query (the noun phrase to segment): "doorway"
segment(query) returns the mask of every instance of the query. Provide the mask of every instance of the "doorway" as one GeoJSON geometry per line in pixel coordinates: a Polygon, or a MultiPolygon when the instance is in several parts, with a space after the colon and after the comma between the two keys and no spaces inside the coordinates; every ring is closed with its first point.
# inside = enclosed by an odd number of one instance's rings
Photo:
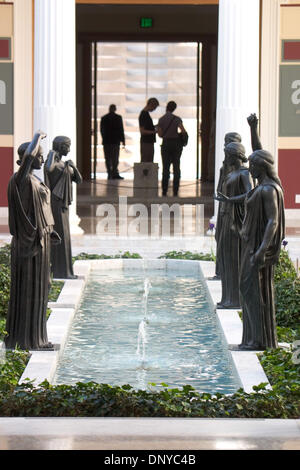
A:
{"type": "MultiPolygon", "coordinates": [[[[117,113],[122,115],[124,126],[126,142],[126,147],[120,151],[119,171],[124,177],[132,179],[134,163],[140,161],[140,136],[138,124],[138,116],[149,97],[156,97],[161,105],[151,115],[155,124],[164,113],[167,102],[173,100],[178,104],[175,113],[181,117],[189,135],[189,143],[187,151],[183,151],[181,170],[183,180],[192,180],[199,179],[201,175],[201,140],[202,64],[202,43],[196,42],[95,42],[91,44],[92,77],[91,88],[91,127],[92,131],[91,146],[91,179],[101,179],[106,177],[105,163],[100,132],[100,121],[102,116],[107,113],[110,104],[115,104],[117,108],[117,113]]],[[[161,167],[161,160],[160,149],[161,139],[157,137],[154,160],[161,167]]]]}
{"type": "MultiPolygon", "coordinates": [[[[132,174],[133,161],[140,161],[139,149],[137,144],[139,140],[138,117],[148,97],[157,96],[161,106],[152,114],[154,123],[164,114],[167,101],[175,100],[178,106],[175,113],[181,117],[189,132],[190,137],[188,147],[184,149],[182,164],[182,178],[206,182],[214,182],[214,123],[216,100],[217,36],[218,24],[218,5],[132,5],[77,5],[77,163],[86,181],[105,174],[102,144],[99,128],[101,116],[107,113],[110,104],[117,104],[117,113],[123,116],[126,138],[126,149],[120,153],[120,171],[128,177],[132,174]],[[141,28],[140,18],[146,16],[153,19],[152,28],[141,28]]],[[[156,144],[155,161],[160,162],[160,138],[156,144]]]]}

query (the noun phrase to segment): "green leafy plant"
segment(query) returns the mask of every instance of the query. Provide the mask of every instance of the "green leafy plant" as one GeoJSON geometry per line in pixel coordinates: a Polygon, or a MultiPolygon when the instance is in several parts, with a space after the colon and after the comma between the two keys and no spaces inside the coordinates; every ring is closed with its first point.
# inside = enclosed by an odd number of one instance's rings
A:
{"type": "Polygon", "coordinates": [[[278,326],[287,327],[297,327],[300,323],[300,279],[297,275],[296,270],[291,260],[287,251],[282,249],[278,263],[275,268],[274,277],[275,306],[276,312],[276,319],[278,326]]]}
{"type": "Polygon", "coordinates": [[[214,255],[208,253],[204,253],[200,252],[201,253],[195,253],[188,251],[170,251],[159,257],[161,259],[176,259],[193,260],[210,261],[214,261],[215,259],[214,255]]]}
{"type": "Polygon", "coordinates": [[[7,265],[3,264],[1,265],[0,266],[0,318],[6,316],[7,313],[10,294],[10,269],[7,265]]]}
{"type": "Polygon", "coordinates": [[[56,281],[52,281],[49,294],[48,300],[51,302],[55,302],[57,299],[64,285],[64,281],[60,281],[54,280],[56,281]]]}
{"type": "Polygon", "coordinates": [[[5,244],[4,246],[0,248],[0,265],[6,265],[4,266],[10,267],[11,257],[11,249],[10,244],[5,244]]]}
{"type": "Polygon", "coordinates": [[[8,394],[13,393],[26,366],[29,359],[29,355],[28,352],[16,349],[17,350],[11,351],[10,350],[1,352],[0,361],[0,397],[8,393],[8,394]]]}
{"type": "Polygon", "coordinates": [[[127,258],[140,259],[142,258],[139,254],[135,253],[130,253],[129,251],[125,251],[127,252],[121,253],[121,252],[115,255],[95,254],[91,254],[85,253],[83,252],[77,255],[72,258],[74,263],[77,260],[91,260],[112,259],[118,259],[127,258]]]}
{"type": "Polygon", "coordinates": [[[161,384],[163,390],[155,390],[155,384],[150,384],[151,390],[134,390],[128,383],[121,386],[111,386],[107,384],[99,384],[92,382],[73,385],[51,385],[46,381],[36,387],[29,381],[11,388],[0,386],[0,416],[40,416],[123,417],[195,417],[218,418],[300,418],[300,391],[299,376],[300,368],[292,363],[290,353],[279,351],[271,351],[263,354],[262,361],[266,371],[272,383],[273,389],[268,389],[265,382],[253,388],[253,393],[247,393],[240,389],[233,395],[198,393],[189,385],[180,388],[170,388],[165,384],[161,384]]]}
{"type": "MultiPolygon", "coordinates": [[[[108,416],[174,417],[239,418],[300,418],[300,365],[293,362],[291,351],[279,349],[265,351],[258,356],[272,387],[271,391],[264,382],[253,388],[253,393],[246,393],[241,389],[232,395],[197,393],[191,386],[185,386],[181,389],[169,388],[167,384],[149,384],[149,390],[135,390],[129,385],[113,386],[91,382],[72,385],[51,385],[46,381],[36,387],[29,380],[19,386],[18,382],[29,356],[25,351],[7,352],[4,360],[0,364],[0,416],[108,416]]],[[[277,305],[282,305],[283,310],[277,314],[282,317],[282,325],[277,328],[281,341],[292,342],[298,338],[299,328],[294,300],[288,301],[287,293],[283,288],[281,297],[277,297],[277,305]],[[293,328],[285,324],[296,322],[293,328]]],[[[275,275],[275,286],[285,282],[292,282],[293,286],[297,285],[297,276],[287,255],[282,253],[275,275]]],[[[206,259],[211,256],[189,252],[168,252],[163,257],[177,259],[206,259]]],[[[101,255],[81,255],[75,259],[100,259],[112,257],[101,255]]],[[[129,251],[113,257],[132,257],[129,251]]],[[[5,329],[4,318],[0,324],[0,331],[5,329]]],[[[295,294],[294,289],[290,294],[293,300],[295,294]]]]}
{"type": "Polygon", "coordinates": [[[295,280],[297,277],[297,275],[295,267],[291,259],[290,258],[288,251],[282,249],[280,253],[279,259],[277,265],[275,266],[274,277],[274,281],[277,282],[284,281],[282,280],[288,279],[295,280]]]}

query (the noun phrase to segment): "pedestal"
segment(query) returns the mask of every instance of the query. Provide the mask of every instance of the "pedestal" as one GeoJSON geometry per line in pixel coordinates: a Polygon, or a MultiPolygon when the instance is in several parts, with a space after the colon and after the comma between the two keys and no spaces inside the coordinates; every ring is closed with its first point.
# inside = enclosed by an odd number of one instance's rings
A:
{"type": "Polygon", "coordinates": [[[158,163],[134,163],[134,197],[149,199],[158,196],[158,163]]]}

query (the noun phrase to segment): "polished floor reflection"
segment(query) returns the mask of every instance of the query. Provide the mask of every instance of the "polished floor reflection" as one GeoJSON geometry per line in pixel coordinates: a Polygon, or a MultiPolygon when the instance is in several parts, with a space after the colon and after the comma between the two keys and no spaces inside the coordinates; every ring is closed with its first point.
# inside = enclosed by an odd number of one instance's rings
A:
{"type": "Polygon", "coordinates": [[[77,213],[80,219],[80,227],[84,230],[85,234],[126,236],[138,234],[144,236],[182,236],[204,235],[209,225],[209,220],[213,214],[213,184],[196,181],[182,181],[178,197],[169,196],[163,197],[160,186],[157,190],[145,190],[141,188],[134,188],[133,179],[123,180],[108,180],[102,179],[85,182],[78,186],[77,199],[77,213]]]}

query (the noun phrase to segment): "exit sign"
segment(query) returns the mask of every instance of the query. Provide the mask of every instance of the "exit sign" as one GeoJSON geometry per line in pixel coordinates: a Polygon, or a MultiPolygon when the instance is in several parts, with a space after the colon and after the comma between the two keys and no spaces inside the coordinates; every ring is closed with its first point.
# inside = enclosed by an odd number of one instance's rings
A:
{"type": "Polygon", "coordinates": [[[143,28],[152,28],[153,26],[153,19],[148,17],[142,17],[140,20],[140,27],[143,28]]]}

